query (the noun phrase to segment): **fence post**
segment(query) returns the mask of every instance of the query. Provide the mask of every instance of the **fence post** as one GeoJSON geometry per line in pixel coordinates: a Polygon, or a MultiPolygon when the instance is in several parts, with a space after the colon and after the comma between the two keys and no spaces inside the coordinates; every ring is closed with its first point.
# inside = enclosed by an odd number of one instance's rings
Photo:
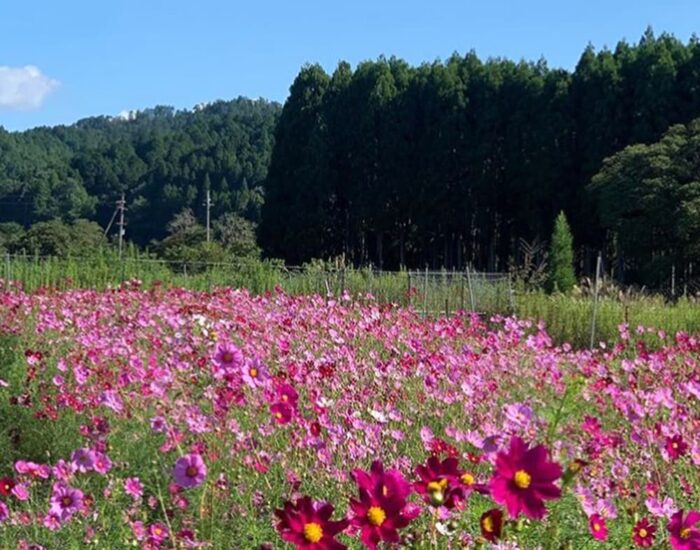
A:
{"type": "Polygon", "coordinates": [[[508,276],[508,288],[509,300],[509,304],[511,311],[512,314],[515,315],[516,311],[515,307],[514,292],[512,285],[511,273],[509,273],[508,276]]]}
{"type": "Polygon", "coordinates": [[[412,304],[412,298],[411,294],[412,290],[411,277],[411,273],[409,269],[407,272],[407,289],[406,304],[410,307],[412,304]]]}
{"type": "Polygon", "coordinates": [[[601,265],[602,257],[600,252],[599,252],[596,263],[595,283],[594,292],[594,299],[592,319],[590,345],[590,349],[593,349],[595,341],[597,309],[598,305],[599,283],[601,265]]]}
{"type": "Polygon", "coordinates": [[[671,295],[672,299],[675,299],[676,274],[676,269],[675,264],[672,265],[671,274],[671,295]]]}
{"type": "Polygon", "coordinates": [[[5,283],[9,289],[9,285],[11,277],[11,264],[10,255],[8,251],[5,256],[5,265],[6,267],[5,272],[6,270],[5,277],[5,283]]]}
{"type": "Polygon", "coordinates": [[[473,312],[475,311],[475,303],[472,284],[471,277],[470,269],[467,265],[466,270],[468,288],[470,299],[470,311],[473,312]]]}
{"type": "Polygon", "coordinates": [[[427,265],[425,269],[424,284],[424,297],[423,295],[424,300],[423,309],[424,317],[427,317],[427,304],[428,282],[428,269],[427,265]]]}

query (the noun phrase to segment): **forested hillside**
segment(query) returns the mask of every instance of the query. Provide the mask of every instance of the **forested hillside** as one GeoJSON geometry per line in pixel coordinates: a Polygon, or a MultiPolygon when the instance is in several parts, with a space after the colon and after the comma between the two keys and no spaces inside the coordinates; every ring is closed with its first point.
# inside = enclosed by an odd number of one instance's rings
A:
{"type": "MultiPolygon", "coordinates": [[[[549,68],[544,60],[532,62],[497,59],[482,60],[474,53],[416,67],[394,58],[362,63],[354,69],[342,62],[331,75],[315,64],[303,68],[294,82],[279,121],[268,179],[260,233],[261,243],[268,252],[296,264],[310,258],[345,254],[350,261],[394,268],[400,265],[459,266],[471,261],[480,269],[504,270],[517,259],[519,239],[549,238],[556,215],[563,209],[571,223],[580,267],[590,270],[594,250],[605,249],[610,260],[621,256],[615,248],[615,230],[629,228],[610,222],[615,210],[606,201],[622,200],[616,195],[591,193],[589,185],[605,159],[630,144],[656,142],[670,125],[700,116],[700,44],[695,38],[686,44],[667,34],[655,37],[649,29],[636,45],[621,41],[614,50],[586,48],[573,72],[549,68]]],[[[667,211],[658,211],[666,223],[675,223],[667,211]]],[[[653,215],[644,221],[652,225],[661,220],[653,215]]],[[[656,248],[654,254],[670,254],[670,250],[656,248]]]]}
{"type": "Polygon", "coordinates": [[[19,134],[0,130],[0,222],[16,222],[26,226],[37,222],[59,218],[68,221],[85,218],[96,221],[104,228],[109,222],[121,193],[125,193],[128,209],[128,240],[142,245],[165,236],[168,222],[183,209],[191,208],[202,221],[206,189],[210,189],[213,202],[212,220],[232,212],[257,223],[263,196],[262,184],[266,176],[275,125],[280,107],[274,103],[240,98],[229,102],[220,101],[188,111],[176,111],[169,107],[158,107],[136,113],[128,119],[101,117],[85,119],[73,125],[33,129],[19,134]]]}

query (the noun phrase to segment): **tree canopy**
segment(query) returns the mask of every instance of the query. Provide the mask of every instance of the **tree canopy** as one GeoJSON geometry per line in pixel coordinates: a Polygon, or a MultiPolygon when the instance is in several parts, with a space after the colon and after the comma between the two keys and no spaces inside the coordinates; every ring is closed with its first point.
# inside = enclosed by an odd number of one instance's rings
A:
{"type": "MultiPolygon", "coordinates": [[[[304,66],[292,85],[276,129],[259,235],[264,252],[297,264],[313,258],[344,255],[348,262],[394,268],[401,265],[461,267],[470,262],[479,269],[504,270],[518,260],[518,242],[549,238],[552,221],[561,210],[567,212],[578,249],[577,269],[592,271],[594,251],[607,246],[609,221],[601,222],[600,204],[587,189],[592,177],[600,170],[603,160],[631,144],[657,141],[670,125],[700,117],[700,45],[694,37],[686,45],[667,33],[656,37],[649,29],[637,44],[619,43],[614,50],[586,48],[573,72],[549,67],[545,61],[530,62],[480,58],[473,52],[414,67],[397,58],[365,62],[354,68],[342,61],[331,75],[317,65],[304,66]]],[[[689,222],[684,231],[695,231],[689,222]]]]}

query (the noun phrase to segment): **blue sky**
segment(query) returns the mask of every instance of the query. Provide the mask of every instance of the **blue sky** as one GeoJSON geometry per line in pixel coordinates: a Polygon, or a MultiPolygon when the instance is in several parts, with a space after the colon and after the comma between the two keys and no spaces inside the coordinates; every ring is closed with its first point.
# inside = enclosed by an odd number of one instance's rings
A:
{"type": "Polygon", "coordinates": [[[700,3],[696,0],[533,0],[511,1],[433,0],[429,2],[365,0],[344,1],[268,0],[199,0],[195,2],[180,0],[0,0],[0,125],[11,130],[73,122],[81,118],[162,104],[188,108],[200,102],[246,95],[284,101],[290,84],[304,62],[319,62],[330,72],[340,59],[355,63],[382,55],[397,55],[415,64],[473,50],[482,57],[497,56],[534,60],[544,56],[551,66],[573,68],[586,44],[614,46],[621,37],[636,43],[648,24],[658,33],[667,30],[686,42],[693,32],[700,32],[700,3]]]}

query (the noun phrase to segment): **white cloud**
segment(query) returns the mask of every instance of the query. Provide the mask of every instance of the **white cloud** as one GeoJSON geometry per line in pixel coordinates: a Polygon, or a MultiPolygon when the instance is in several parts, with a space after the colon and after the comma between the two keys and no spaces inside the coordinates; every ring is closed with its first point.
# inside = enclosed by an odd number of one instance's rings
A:
{"type": "Polygon", "coordinates": [[[46,76],[35,66],[29,65],[22,67],[12,67],[0,65],[0,108],[4,108],[24,110],[30,110],[39,108],[48,94],[58,86],[59,82],[46,76]]]}

